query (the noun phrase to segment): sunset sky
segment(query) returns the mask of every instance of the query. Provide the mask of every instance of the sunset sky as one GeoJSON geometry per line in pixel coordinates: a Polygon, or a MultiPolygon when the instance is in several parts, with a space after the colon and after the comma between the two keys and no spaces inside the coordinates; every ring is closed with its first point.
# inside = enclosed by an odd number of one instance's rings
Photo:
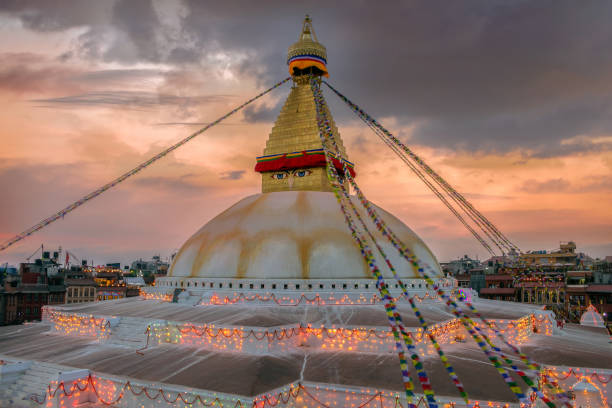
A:
{"type": "MultiPolygon", "coordinates": [[[[114,1],[4,1],[0,2],[0,184],[0,240],[5,241],[143,161],[287,76],[286,48],[297,40],[304,14],[310,13],[318,38],[328,49],[329,82],[375,117],[423,157],[523,250],[558,248],[559,241],[575,240],[580,250],[599,257],[612,254],[612,2],[510,1],[335,2],[332,8],[321,2],[253,1],[231,2],[118,0],[114,1]]],[[[211,129],[164,159],[38,233],[0,253],[0,263],[18,264],[43,243],[52,250],[59,245],[97,264],[169,255],[208,220],[241,198],[260,192],[261,176],[252,170],[289,88],[287,84],[242,113],[211,129]]],[[[398,216],[425,240],[441,262],[465,254],[485,258],[487,254],[434,195],[332,94],[324,89],[351,160],[356,163],[357,179],[370,200],[398,216]]]]}

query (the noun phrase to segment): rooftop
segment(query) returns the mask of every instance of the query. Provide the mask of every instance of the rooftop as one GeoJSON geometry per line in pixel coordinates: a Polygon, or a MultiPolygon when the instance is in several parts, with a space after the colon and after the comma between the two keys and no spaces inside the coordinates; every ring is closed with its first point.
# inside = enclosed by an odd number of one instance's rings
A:
{"type": "MultiPolygon", "coordinates": [[[[282,355],[229,353],[182,346],[162,345],[149,347],[140,354],[127,347],[105,342],[92,342],[91,338],[51,334],[47,324],[0,327],[0,358],[31,359],[78,368],[87,368],[97,373],[132,378],[147,382],[155,382],[247,396],[254,396],[299,380],[319,383],[366,387],[401,392],[403,388],[396,355],[387,353],[358,353],[312,350],[306,347],[282,355]]],[[[65,305],[60,310],[87,313],[96,315],[144,316],[151,320],[164,319],[199,322],[276,325],[295,321],[320,321],[331,319],[331,323],[346,325],[386,325],[386,318],[381,307],[320,306],[300,309],[276,306],[270,307],[215,306],[197,307],[134,298],[86,305],[65,305]]],[[[580,367],[609,368],[612,364],[606,330],[569,325],[557,336],[533,335],[521,348],[539,363],[580,367]]],[[[472,398],[484,400],[515,401],[504,382],[475,343],[468,341],[464,343],[444,344],[444,351],[472,398]]],[[[489,318],[516,318],[539,309],[513,302],[498,302],[478,299],[476,307],[489,318]]],[[[425,356],[423,362],[437,395],[459,396],[438,358],[425,356]]],[[[439,302],[423,302],[419,306],[428,319],[448,319],[439,302]]]]}
{"type": "Polygon", "coordinates": [[[507,274],[489,274],[491,275],[486,275],[485,278],[487,281],[502,280],[507,281],[511,281],[515,278],[511,275],[507,274]]]}

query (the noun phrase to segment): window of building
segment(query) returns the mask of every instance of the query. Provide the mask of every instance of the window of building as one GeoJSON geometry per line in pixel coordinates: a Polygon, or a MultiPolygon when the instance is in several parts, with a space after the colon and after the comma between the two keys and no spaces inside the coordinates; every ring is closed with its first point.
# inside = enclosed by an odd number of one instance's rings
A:
{"type": "Polygon", "coordinates": [[[249,286],[250,289],[253,289],[254,288],[254,284],[251,283],[249,286]]]}
{"type": "Polygon", "coordinates": [[[300,289],[300,285],[298,284],[296,284],[295,287],[296,290],[299,290],[300,289]]]}
{"type": "Polygon", "coordinates": [[[320,289],[323,289],[324,287],[323,283],[322,285],[321,283],[319,286],[320,289]]]}
{"type": "Polygon", "coordinates": [[[277,285],[276,284],[272,284],[272,289],[276,289],[277,285]]]}
{"type": "Polygon", "coordinates": [[[283,287],[284,289],[288,289],[288,285],[286,284],[284,284],[283,287]]]}

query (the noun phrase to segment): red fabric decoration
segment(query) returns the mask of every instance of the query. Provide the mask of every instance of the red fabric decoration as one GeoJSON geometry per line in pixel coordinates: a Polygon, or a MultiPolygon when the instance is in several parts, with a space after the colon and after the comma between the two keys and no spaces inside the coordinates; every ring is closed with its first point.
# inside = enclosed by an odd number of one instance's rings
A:
{"type": "MultiPolygon", "coordinates": [[[[255,167],[255,172],[264,172],[279,171],[302,168],[323,167],[326,165],[326,159],[324,154],[311,154],[309,155],[302,151],[302,156],[290,158],[287,158],[286,155],[273,160],[258,162],[255,167]]],[[[332,162],[340,174],[344,174],[343,165],[338,159],[332,157],[332,162]]],[[[347,166],[353,178],[356,174],[353,168],[347,166]]]]}

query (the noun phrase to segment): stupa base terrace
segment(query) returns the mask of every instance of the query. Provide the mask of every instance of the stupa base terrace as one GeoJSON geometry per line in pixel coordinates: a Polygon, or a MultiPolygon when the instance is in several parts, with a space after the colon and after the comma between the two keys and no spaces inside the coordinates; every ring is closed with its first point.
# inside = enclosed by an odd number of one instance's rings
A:
{"type": "MultiPolygon", "coordinates": [[[[0,328],[0,400],[7,406],[36,406],[53,407],[109,405],[119,407],[146,406],[215,406],[382,407],[406,406],[393,340],[382,304],[297,304],[241,300],[233,304],[199,304],[175,299],[176,303],[145,298],[141,297],[95,303],[46,307],[43,322],[0,328]]],[[[585,381],[595,386],[605,398],[612,382],[612,359],[606,329],[569,325],[557,330],[550,313],[526,304],[474,299],[475,308],[499,327],[508,339],[549,371],[566,390],[585,381]]],[[[486,357],[440,301],[423,295],[417,305],[469,394],[472,408],[477,400],[480,406],[521,406],[486,357]]],[[[398,308],[422,359],[441,406],[466,406],[448,377],[443,366],[407,304],[398,301],[398,308]]],[[[423,392],[417,384],[417,401],[423,392]]]]}

